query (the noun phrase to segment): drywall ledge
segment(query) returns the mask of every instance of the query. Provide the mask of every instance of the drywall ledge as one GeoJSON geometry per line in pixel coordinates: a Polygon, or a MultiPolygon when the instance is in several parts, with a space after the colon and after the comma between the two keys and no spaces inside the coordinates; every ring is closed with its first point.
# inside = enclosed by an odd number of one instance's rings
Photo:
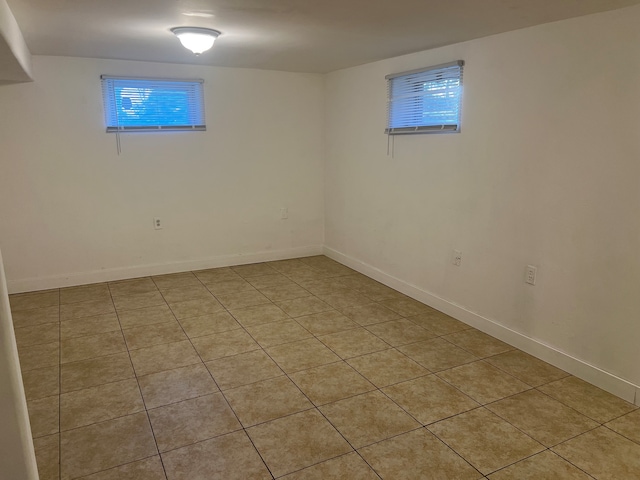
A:
{"type": "Polygon", "coordinates": [[[311,246],[299,247],[289,249],[269,251],[247,254],[236,254],[220,256],[183,262],[178,262],[107,269],[97,271],[83,272],[53,276],[13,280],[8,282],[10,293],[20,293],[72,286],[150,276],[213,268],[264,262],[318,255],[323,254],[323,248],[320,244],[311,246]]]}
{"type": "Polygon", "coordinates": [[[370,265],[329,247],[324,246],[324,254],[333,259],[398,291],[443,312],[500,340],[505,342],[578,377],[629,402],[640,406],[640,386],[634,384],[600,369],[540,341],[526,336],[508,328],[492,320],[488,319],[388,274],[370,265]]]}
{"type": "Polygon", "coordinates": [[[0,84],[4,84],[28,82],[32,81],[31,68],[31,54],[25,42],[22,34],[13,14],[10,9],[5,0],[0,0],[0,84]]]}
{"type": "Polygon", "coordinates": [[[0,426],[0,478],[10,480],[37,480],[38,476],[30,425],[19,363],[18,354],[6,286],[1,253],[0,256],[0,426]]]}

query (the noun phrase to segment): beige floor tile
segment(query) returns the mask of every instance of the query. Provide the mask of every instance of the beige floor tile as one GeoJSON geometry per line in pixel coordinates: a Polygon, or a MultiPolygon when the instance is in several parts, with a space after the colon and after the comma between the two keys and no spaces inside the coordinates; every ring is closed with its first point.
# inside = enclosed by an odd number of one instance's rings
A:
{"type": "Polygon", "coordinates": [[[16,342],[19,349],[23,349],[30,346],[47,343],[56,342],[59,340],[59,335],[60,327],[58,323],[52,323],[27,327],[15,328],[14,330],[16,342]]]}
{"type": "Polygon", "coordinates": [[[344,359],[378,351],[387,349],[390,347],[387,343],[363,328],[357,328],[346,331],[319,337],[319,340],[344,359]]]}
{"type": "Polygon", "coordinates": [[[217,392],[218,389],[206,368],[201,363],[173,369],[138,377],[138,380],[147,409],[150,409],[217,392]]]}
{"type": "Polygon", "coordinates": [[[123,332],[126,343],[129,350],[133,350],[146,347],[187,340],[187,338],[180,324],[175,320],[173,321],[155,325],[151,327],[147,326],[133,327],[129,329],[125,329],[123,332]]]}
{"type": "Polygon", "coordinates": [[[131,360],[137,375],[140,376],[189,365],[200,363],[200,358],[189,340],[178,342],[153,346],[136,350],[130,351],[131,360]]]}
{"type": "Polygon", "coordinates": [[[248,278],[277,273],[271,266],[266,263],[256,263],[254,264],[240,265],[231,267],[232,270],[244,278],[248,278]]]}
{"type": "Polygon", "coordinates": [[[209,361],[228,356],[234,355],[259,349],[260,347],[247,332],[241,329],[236,329],[207,336],[199,337],[192,339],[193,344],[203,361],[209,361]]]}
{"type": "Polygon", "coordinates": [[[329,278],[326,274],[319,271],[318,270],[305,265],[304,268],[298,268],[286,273],[286,276],[295,282],[301,284],[306,281],[319,280],[329,278]]]}
{"type": "Polygon", "coordinates": [[[58,323],[60,320],[60,308],[58,305],[47,307],[16,311],[12,311],[12,316],[13,324],[15,328],[34,326],[50,323],[58,323]]]}
{"type": "Polygon", "coordinates": [[[529,456],[544,450],[543,446],[484,408],[479,408],[431,425],[427,428],[481,472],[486,475],[529,456]]]}
{"type": "Polygon", "coordinates": [[[585,415],[601,423],[603,423],[630,412],[636,409],[637,407],[584,381],[572,376],[538,387],[541,391],[585,415]]]}
{"type": "Polygon", "coordinates": [[[475,329],[469,329],[444,336],[443,338],[464,349],[476,356],[480,358],[488,357],[509,351],[515,349],[511,346],[475,329]]]}
{"type": "Polygon", "coordinates": [[[243,431],[239,431],[168,452],[162,455],[163,461],[167,474],[168,480],[267,480],[272,478],[252,443],[243,431]]]}
{"type": "Polygon", "coordinates": [[[358,449],[362,447],[420,427],[421,425],[379,391],[374,391],[345,399],[319,407],[321,411],[328,419],[349,442],[353,447],[358,449]]]}
{"type": "Polygon", "coordinates": [[[247,327],[247,332],[264,348],[292,342],[312,337],[310,333],[294,320],[290,319],[285,321],[266,324],[251,327],[247,327]]]}
{"type": "Polygon", "coordinates": [[[267,352],[285,372],[289,374],[310,368],[335,362],[341,359],[315,338],[305,340],[299,341],[268,348],[267,352]]]}
{"type": "Polygon", "coordinates": [[[530,387],[511,376],[482,361],[478,361],[437,373],[440,378],[451,384],[479,403],[484,404],[498,400],[524,391],[530,389],[530,387]]]}
{"type": "Polygon", "coordinates": [[[61,476],[63,480],[75,478],[104,470],[155,455],[157,451],[154,439],[146,413],[139,413],[68,431],[61,433],[61,476]]]}
{"type": "Polygon", "coordinates": [[[167,303],[175,303],[197,299],[210,298],[211,294],[205,286],[199,283],[198,285],[177,288],[163,291],[162,296],[167,303]]]}
{"type": "Polygon", "coordinates": [[[65,321],[60,323],[60,335],[62,340],[67,340],[72,338],[116,331],[121,329],[117,314],[110,314],[81,318],[65,321]]]}
{"type": "Polygon", "coordinates": [[[436,335],[406,319],[398,320],[370,325],[366,327],[369,331],[382,339],[386,342],[393,346],[399,346],[428,340],[434,338],[436,335]]]}
{"type": "Polygon", "coordinates": [[[107,283],[100,283],[99,284],[87,285],[74,287],[62,288],[60,291],[60,304],[66,304],[101,301],[109,301],[111,298],[111,294],[107,283]]]}
{"type": "Polygon", "coordinates": [[[275,270],[279,272],[284,274],[301,269],[305,269],[310,268],[302,262],[297,258],[295,259],[289,259],[265,262],[275,270]]]}
{"type": "Polygon", "coordinates": [[[241,429],[240,424],[221,393],[216,393],[209,395],[195,398],[149,410],[149,415],[155,436],[160,452],[164,452],[241,429]]]}
{"type": "Polygon", "coordinates": [[[199,337],[241,328],[240,324],[226,311],[219,312],[202,316],[186,318],[179,321],[189,338],[199,337]]]}
{"type": "Polygon", "coordinates": [[[312,297],[304,297],[278,302],[278,305],[288,314],[293,317],[298,317],[333,310],[331,306],[316,297],[310,296],[312,297]]]}
{"type": "Polygon", "coordinates": [[[129,356],[126,352],[118,354],[65,364],[61,366],[61,391],[63,393],[135,377],[129,356]]]}
{"type": "Polygon", "coordinates": [[[640,408],[630,413],[618,418],[606,424],[606,426],[618,433],[635,442],[640,444],[640,408]]]}
{"type": "Polygon", "coordinates": [[[445,479],[468,480],[476,480],[484,477],[474,468],[432,434],[425,429],[419,429],[389,439],[373,445],[360,449],[359,452],[364,458],[383,478],[404,479],[438,480],[445,479]]]}
{"type": "Polygon", "coordinates": [[[390,349],[349,359],[347,362],[362,375],[379,388],[429,374],[429,371],[395,349],[390,349]]]}
{"type": "Polygon", "coordinates": [[[403,296],[404,297],[385,300],[380,302],[382,305],[390,309],[404,317],[420,315],[421,314],[432,312],[434,310],[422,303],[409,297],[403,296]]]}
{"type": "Polygon", "coordinates": [[[156,455],[148,458],[90,475],[82,478],[82,480],[166,480],[166,478],[160,457],[156,455]]]}
{"type": "Polygon", "coordinates": [[[60,476],[59,459],[59,434],[55,434],[53,435],[37,438],[33,440],[39,477],[39,480],[59,480],[60,476]]]}
{"type": "Polygon", "coordinates": [[[319,413],[313,409],[258,425],[247,430],[248,434],[275,477],[281,476],[344,454],[353,450],[329,422],[319,413]]]}
{"type": "Polygon", "coordinates": [[[154,306],[163,305],[166,303],[162,295],[157,291],[150,292],[130,295],[117,296],[113,299],[116,309],[119,312],[154,306]]]}
{"type": "Polygon", "coordinates": [[[59,290],[54,290],[10,295],[9,297],[11,310],[14,314],[19,311],[41,308],[51,307],[59,305],[59,290]]]}
{"type": "Polygon", "coordinates": [[[377,303],[369,303],[369,304],[341,309],[342,313],[355,322],[363,326],[394,320],[402,318],[399,314],[377,303]]]}
{"type": "Polygon", "coordinates": [[[519,350],[513,350],[486,359],[487,362],[500,369],[512,375],[531,386],[537,386],[566,377],[568,373],[519,350]]]}
{"type": "Polygon", "coordinates": [[[44,367],[58,365],[60,352],[59,342],[52,342],[50,343],[34,345],[18,349],[21,371],[23,372],[44,367]]]}
{"type": "Polygon", "coordinates": [[[210,292],[217,296],[222,295],[246,292],[254,292],[257,290],[249,283],[237,275],[236,278],[231,280],[212,282],[214,283],[205,283],[205,285],[210,292]]]}
{"type": "Polygon", "coordinates": [[[47,367],[22,372],[22,376],[25,393],[27,400],[31,400],[59,394],[59,365],[47,367]]]}
{"type": "Polygon", "coordinates": [[[229,267],[220,267],[222,268],[217,268],[195,271],[194,274],[201,282],[205,283],[209,283],[222,282],[242,278],[229,267]]]}
{"type": "Polygon", "coordinates": [[[292,283],[260,288],[260,292],[271,301],[276,302],[288,301],[309,296],[309,292],[305,289],[295,283],[291,282],[292,283]]]}
{"type": "Polygon", "coordinates": [[[487,477],[491,480],[511,480],[515,479],[522,480],[588,480],[593,478],[558,456],[552,452],[547,450],[505,468],[487,477]]]}
{"type": "Polygon", "coordinates": [[[291,378],[312,402],[316,405],[321,405],[333,402],[356,395],[370,391],[375,390],[376,387],[362,376],[345,362],[338,362],[290,374],[291,378]]]}
{"type": "Polygon", "coordinates": [[[596,422],[555,400],[535,390],[530,390],[486,406],[488,409],[548,447],[552,446],[599,426],[596,422]]]}
{"type": "Polygon", "coordinates": [[[238,309],[257,305],[270,303],[269,299],[256,290],[251,291],[246,291],[218,294],[215,295],[225,308],[230,309],[238,309]]]}
{"type": "Polygon", "coordinates": [[[175,317],[167,304],[160,306],[149,307],[128,311],[120,312],[118,316],[123,329],[146,325],[152,325],[161,323],[174,321],[175,317]]]}
{"type": "Polygon", "coordinates": [[[283,375],[282,371],[272,359],[262,350],[253,351],[232,356],[221,358],[208,362],[206,365],[209,370],[222,390],[233,388],[272,378],[283,375]]]}
{"type": "Polygon", "coordinates": [[[398,347],[399,350],[411,358],[431,371],[436,372],[476,361],[478,358],[466,351],[441,338],[438,338],[426,341],[398,347]]]}
{"type": "Polygon", "coordinates": [[[170,304],[170,307],[176,318],[180,320],[185,318],[194,317],[215,313],[224,310],[223,306],[211,295],[209,298],[201,298],[190,300],[170,304]]]}
{"type": "Polygon", "coordinates": [[[127,350],[125,342],[121,331],[114,331],[100,334],[73,338],[64,340],[60,343],[61,347],[61,355],[60,362],[64,364],[112,354],[123,352],[127,350]]]}
{"type": "Polygon", "coordinates": [[[114,298],[117,296],[138,294],[156,291],[158,290],[154,282],[148,277],[118,281],[109,283],[109,287],[111,294],[114,298]]]}
{"type": "Polygon", "coordinates": [[[88,388],[60,395],[60,427],[62,431],[96,423],[144,411],[144,406],[136,378],[121,381],[88,388]]]}
{"type": "Polygon", "coordinates": [[[422,424],[427,425],[478,407],[480,405],[455,388],[444,382],[434,375],[428,375],[381,389],[384,393],[422,424]]]}
{"type": "Polygon", "coordinates": [[[341,310],[341,309],[369,304],[372,301],[364,295],[355,291],[346,291],[348,292],[326,295],[320,295],[319,298],[334,308],[341,310]]]}
{"type": "Polygon", "coordinates": [[[284,311],[275,305],[271,304],[265,304],[261,305],[232,310],[231,313],[239,323],[246,327],[254,326],[286,320],[290,318],[284,311]]]}
{"type": "Polygon", "coordinates": [[[294,284],[290,279],[283,275],[276,272],[274,272],[269,274],[257,276],[249,277],[247,280],[253,287],[259,290],[265,288],[267,288],[282,285],[290,285],[294,284]]]}
{"type": "Polygon", "coordinates": [[[370,298],[375,301],[379,301],[390,300],[397,297],[396,296],[398,292],[380,283],[373,281],[369,282],[364,282],[361,286],[356,288],[356,290],[364,294],[370,298]]]}
{"type": "Polygon", "coordinates": [[[313,407],[313,405],[289,378],[282,376],[266,380],[225,391],[225,395],[231,406],[245,428],[299,412],[313,407]]]}
{"type": "Polygon", "coordinates": [[[110,298],[106,300],[93,301],[62,305],[60,307],[60,320],[63,321],[69,320],[77,318],[108,314],[111,313],[115,313],[114,303],[110,298]]]}
{"type": "Polygon", "coordinates": [[[358,324],[352,321],[347,317],[335,310],[324,312],[307,316],[297,317],[296,321],[314,335],[323,335],[335,333],[347,330],[354,328],[358,328],[358,324]]]}
{"type": "Polygon", "coordinates": [[[34,438],[40,437],[53,434],[58,433],[59,429],[59,397],[55,394],[54,396],[46,397],[28,402],[28,410],[31,427],[31,431],[34,438]]]}
{"type": "Polygon", "coordinates": [[[408,319],[416,324],[432,332],[437,335],[445,335],[472,328],[469,325],[457,320],[450,316],[436,310],[432,312],[410,317],[408,319]]]}
{"type": "Polygon", "coordinates": [[[553,448],[554,452],[560,455],[571,463],[599,480],[640,480],[640,445],[637,444],[605,427],[600,427],[577,437],[553,448]]]}
{"type": "Polygon", "coordinates": [[[282,480],[340,480],[344,479],[355,480],[379,480],[379,477],[357,453],[348,453],[348,454],[323,462],[282,477],[282,480]]]}
{"type": "Polygon", "coordinates": [[[203,285],[192,272],[183,272],[157,276],[153,276],[152,279],[160,291],[163,291],[172,289],[203,285]]]}
{"type": "MultiPolygon", "coordinates": [[[[317,296],[326,295],[341,294],[355,291],[353,289],[342,284],[341,285],[340,279],[329,278],[318,280],[306,280],[299,283],[304,289],[317,296]]],[[[370,299],[368,303],[372,302],[370,299]]]]}

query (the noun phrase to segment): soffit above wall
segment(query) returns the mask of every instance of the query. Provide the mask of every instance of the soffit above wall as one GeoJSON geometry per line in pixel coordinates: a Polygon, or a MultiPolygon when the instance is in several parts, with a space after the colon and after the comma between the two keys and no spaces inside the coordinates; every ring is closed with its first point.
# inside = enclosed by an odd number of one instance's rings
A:
{"type": "Polygon", "coordinates": [[[347,0],[163,0],[8,0],[32,54],[105,58],[324,73],[369,62],[535,25],[638,4],[640,0],[399,0],[391,1],[347,0]],[[186,25],[214,28],[223,32],[213,50],[197,57],[184,49],[169,31],[171,27],[186,25]]]}

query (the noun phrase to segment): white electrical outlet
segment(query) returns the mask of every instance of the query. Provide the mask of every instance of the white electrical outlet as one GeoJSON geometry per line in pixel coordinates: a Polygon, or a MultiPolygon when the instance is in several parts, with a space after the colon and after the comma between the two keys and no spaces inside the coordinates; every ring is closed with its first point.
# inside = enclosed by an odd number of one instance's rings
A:
{"type": "Polygon", "coordinates": [[[281,219],[288,219],[288,208],[284,207],[282,208],[281,209],[281,219]]]}
{"type": "Polygon", "coordinates": [[[535,285],[536,283],[537,268],[535,266],[527,265],[526,269],[525,270],[525,283],[532,285],[535,285]]]}
{"type": "Polygon", "coordinates": [[[458,250],[453,250],[453,258],[452,262],[455,266],[459,266],[461,265],[462,257],[462,252],[458,250]]]}
{"type": "Polygon", "coordinates": [[[160,217],[154,217],[153,219],[154,229],[158,230],[163,228],[163,223],[160,217]]]}

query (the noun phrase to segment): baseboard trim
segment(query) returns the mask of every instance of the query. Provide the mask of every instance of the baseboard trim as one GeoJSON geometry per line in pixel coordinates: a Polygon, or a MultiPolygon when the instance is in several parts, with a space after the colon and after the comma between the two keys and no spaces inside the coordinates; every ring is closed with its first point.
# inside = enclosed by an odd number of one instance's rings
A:
{"type": "Polygon", "coordinates": [[[322,254],[324,248],[320,245],[308,246],[246,254],[233,254],[186,261],[113,268],[87,272],[82,272],[60,275],[12,280],[7,280],[9,293],[17,293],[28,292],[111,281],[155,275],[159,275],[204,269],[288,259],[322,254]]]}
{"type": "Polygon", "coordinates": [[[443,312],[469,325],[528,353],[625,400],[640,406],[640,386],[636,385],[562,351],[540,340],[532,338],[502,325],[496,321],[482,316],[469,310],[462,306],[431,293],[391,275],[369,264],[329,247],[325,245],[324,254],[328,257],[411,297],[443,312]]]}

